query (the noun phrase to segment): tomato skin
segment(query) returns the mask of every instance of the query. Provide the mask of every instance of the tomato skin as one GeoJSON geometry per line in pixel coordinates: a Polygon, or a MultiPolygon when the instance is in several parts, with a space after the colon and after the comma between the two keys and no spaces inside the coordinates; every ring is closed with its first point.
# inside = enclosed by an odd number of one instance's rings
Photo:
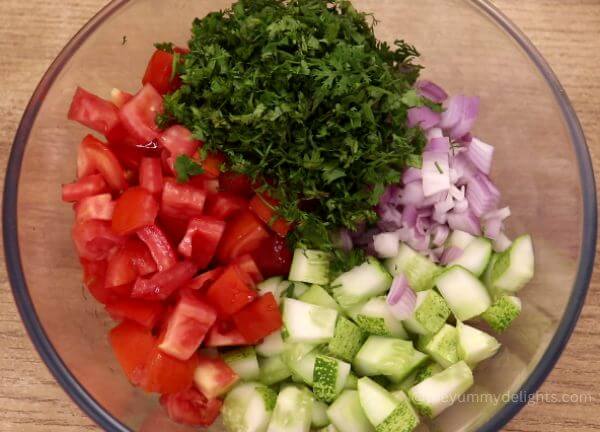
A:
{"type": "Polygon", "coordinates": [[[202,142],[193,138],[191,132],[185,127],[180,125],[176,125],[169,128],[162,133],[158,139],[163,148],[167,149],[171,158],[173,158],[173,164],[176,157],[182,155],[193,156],[196,152],[203,144],[202,142]]]}
{"type": "Polygon", "coordinates": [[[115,204],[110,193],[106,193],[97,195],[84,198],[75,205],[76,219],[79,222],[93,219],[98,220],[111,221],[114,212],[115,204]]]}
{"type": "Polygon", "coordinates": [[[225,172],[220,175],[220,191],[243,197],[247,199],[251,198],[254,194],[251,180],[247,175],[231,172],[225,172]]]}
{"type": "Polygon", "coordinates": [[[208,399],[194,387],[178,393],[161,396],[160,403],[164,406],[168,416],[174,422],[192,426],[200,426],[207,427],[213,424],[220,414],[223,403],[220,399],[208,399]]]}
{"type": "Polygon", "coordinates": [[[125,191],[118,199],[116,203],[112,220],[112,228],[114,232],[120,235],[125,235],[130,234],[141,228],[154,224],[159,209],[158,204],[150,192],[141,187],[132,187],[125,191]]]}
{"type": "Polygon", "coordinates": [[[106,221],[90,220],[85,221],[76,222],[72,230],[72,237],[80,257],[92,261],[100,261],[106,259],[112,249],[122,243],[123,239],[115,234],[110,228],[110,224],[106,221]]]}
{"type": "Polygon", "coordinates": [[[240,378],[227,364],[222,358],[213,358],[206,356],[199,356],[199,363],[194,375],[194,385],[208,398],[215,398],[224,394],[236,384],[240,378]]]}
{"type": "Polygon", "coordinates": [[[145,369],[148,357],[153,350],[155,345],[155,339],[150,331],[137,323],[126,320],[111,330],[109,334],[109,340],[115,355],[125,374],[132,383],[136,383],[139,379],[145,369]]]}
{"type": "Polygon", "coordinates": [[[250,345],[236,328],[232,321],[226,321],[220,320],[211,328],[205,340],[204,345],[209,348],[239,346],[250,345]]]}
{"type": "Polygon", "coordinates": [[[157,302],[152,302],[140,300],[126,299],[121,299],[111,302],[106,305],[106,311],[114,320],[128,320],[136,323],[147,329],[151,330],[156,324],[164,309],[163,305],[157,302]]]}
{"type": "Polygon", "coordinates": [[[276,208],[278,206],[279,202],[265,194],[256,194],[250,202],[249,207],[256,215],[276,233],[281,237],[285,237],[291,229],[292,225],[280,217],[277,217],[276,208]]]}
{"type": "Polygon", "coordinates": [[[238,212],[248,208],[248,201],[241,197],[227,193],[218,193],[208,198],[206,209],[207,214],[221,220],[226,220],[238,212]]]}
{"type": "Polygon", "coordinates": [[[194,354],[201,344],[209,330],[215,322],[217,317],[216,311],[208,304],[189,295],[180,298],[172,314],[169,319],[166,332],[162,341],[158,348],[162,351],[180,360],[188,360],[194,354]]]}
{"type": "Polygon", "coordinates": [[[180,392],[190,388],[193,383],[194,372],[198,365],[198,359],[195,354],[188,361],[182,361],[172,357],[164,353],[156,347],[149,354],[147,362],[137,383],[147,392],[166,394],[171,394],[180,392]]]}
{"type": "Polygon", "coordinates": [[[90,174],[90,169],[100,172],[106,182],[113,190],[118,191],[125,189],[127,185],[124,172],[118,160],[112,151],[92,135],[87,135],[80,145],[82,162],[85,167],[82,171],[84,176],[90,174]]]}
{"type": "Polygon", "coordinates": [[[257,292],[251,288],[254,284],[251,278],[236,265],[230,265],[225,270],[221,276],[209,287],[206,296],[207,300],[216,308],[221,317],[231,316],[253,301],[257,297],[257,292]]]}
{"type": "Polygon", "coordinates": [[[251,255],[245,254],[235,259],[232,264],[236,265],[251,278],[255,285],[265,280],[260,270],[251,255]]]}
{"type": "Polygon", "coordinates": [[[216,252],[217,247],[225,229],[225,222],[219,220],[208,216],[203,216],[192,218],[189,222],[186,234],[180,243],[178,249],[179,253],[184,256],[189,258],[193,257],[194,261],[200,270],[206,268],[213,258],[216,252]]]}
{"type": "Polygon", "coordinates": [[[268,231],[256,216],[251,212],[246,210],[240,212],[227,222],[226,228],[217,253],[217,257],[220,262],[226,263],[244,254],[251,253],[257,249],[263,240],[269,237],[268,231]]]}
{"type": "Polygon", "coordinates": [[[152,56],[147,66],[142,82],[143,85],[150,84],[162,95],[169,93],[177,89],[182,84],[178,76],[171,79],[173,72],[173,64],[174,58],[173,54],[160,50],[156,50],[152,56]]]}
{"type": "Polygon", "coordinates": [[[193,278],[197,270],[195,264],[187,261],[183,261],[176,264],[167,270],[161,271],[155,274],[150,278],[138,278],[135,283],[131,295],[132,298],[138,298],[148,300],[165,300],[173,294],[177,289],[182,288],[193,278]]]}
{"type": "Polygon", "coordinates": [[[105,135],[119,122],[119,113],[118,109],[114,104],[99,97],[87,91],[80,87],[78,87],[73,98],[68,115],[69,120],[73,120],[102,134],[105,135]]]}
{"type": "Polygon", "coordinates": [[[137,143],[146,143],[158,138],[160,131],[155,120],[157,115],[162,114],[164,110],[162,97],[151,84],[146,84],[133,98],[122,107],[119,113],[119,117],[122,124],[131,136],[135,138],[137,143]]]}
{"type": "Polygon", "coordinates": [[[260,297],[234,315],[232,319],[236,327],[245,339],[252,344],[256,344],[267,336],[281,328],[283,323],[281,313],[278,305],[272,293],[268,293],[260,297]]]}
{"type": "Polygon", "coordinates": [[[107,185],[102,176],[98,174],[93,174],[81,178],[77,181],[73,183],[62,185],[62,200],[65,202],[77,202],[87,197],[100,194],[107,191],[107,185]]]}
{"type": "Polygon", "coordinates": [[[105,283],[106,287],[119,287],[130,284],[136,281],[137,277],[146,275],[156,272],[157,268],[147,247],[139,240],[132,238],[127,240],[123,246],[113,254],[108,260],[105,283]]]}
{"type": "Polygon", "coordinates": [[[158,158],[145,157],[141,159],[139,174],[139,180],[140,186],[144,188],[154,195],[160,194],[163,187],[162,161],[158,158]]]}
{"type": "Polygon", "coordinates": [[[251,253],[258,267],[263,275],[267,278],[275,276],[288,276],[290,269],[293,255],[285,240],[275,235],[271,235],[260,243],[258,249],[251,253]]]}
{"type": "Polygon", "coordinates": [[[162,230],[157,225],[150,225],[152,226],[147,226],[137,231],[138,237],[145,243],[158,267],[159,272],[167,270],[175,265],[177,261],[177,257],[173,248],[170,242],[162,230]]]}
{"type": "Polygon", "coordinates": [[[190,218],[202,215],[207,194],[202,190],[187,184],[180,184],[172,179],[166,179],[162,195],[162,204],[161,211],[168,216],[179,218],[190,218]]]}

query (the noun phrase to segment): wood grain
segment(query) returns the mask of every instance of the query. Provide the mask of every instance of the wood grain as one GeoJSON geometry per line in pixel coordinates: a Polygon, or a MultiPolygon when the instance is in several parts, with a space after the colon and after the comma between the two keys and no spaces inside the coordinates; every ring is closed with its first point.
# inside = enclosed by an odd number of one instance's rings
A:
{"type": "MultiPolygon", "coordinates": [[[[572,101],[585,131],[595,167],[600,170],[600,64],[600,0],[494,0],[495,4],[524,31],[539,49],[554,69],[572,101]]],[[[5,166],[11,141],[27,101],[45,70],[73,34],[97,11],[105,4],[105,0],[64,0],[59,3],[51,0],[0,0],[0,150],[0,166],[5,166]]],[[[0,275],[0,353],[0,431],[64,432],[99,429],[69,399],[54,381],[35,351],[25,332],[13,302],[6,274],[3,268],[0,275]]],[[[506,427],[506,431],[544,432],[548,431],[563,432],[577,430],[583,432],[600,430],[600,337],[600,275],[596,274],[592,282],[589,295],[576,331],[557,366],[540,390],[541,395],[592,395],[583,403],[538,403],[528,406],[506,427]]]]}

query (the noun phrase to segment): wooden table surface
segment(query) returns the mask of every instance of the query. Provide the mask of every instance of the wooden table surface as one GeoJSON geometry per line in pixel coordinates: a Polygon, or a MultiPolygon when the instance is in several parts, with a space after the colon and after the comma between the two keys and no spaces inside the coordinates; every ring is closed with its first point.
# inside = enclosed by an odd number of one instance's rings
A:
{"type": "MultiPolygon", "coordinates": [[[[572,101],[584,128],[596,170],[600,171],[600,0],[494,0],[495,4],[529,36],[554,69],[572,101]]],[[[50,63],[75,32],[105,4],[105,0],[0,0],[0,166],[4,166],[15,130],[28,100],[40,78],[50,63]]],[[[64,432],[100,429],[81,412],[56,383],[38,356],[26,334],[14,305],[6,273],[3,267],[0,272],[0,431],[64,432]]],[[[592,394],[594,400],[579,404],[539,403],[525,407],[504,430],[509,431],[547,432],[576,431],[600,431],[600,274],[596,271],[580,321],[568,346],[556,367],[540,390],[544,394],[592,394]]]]}

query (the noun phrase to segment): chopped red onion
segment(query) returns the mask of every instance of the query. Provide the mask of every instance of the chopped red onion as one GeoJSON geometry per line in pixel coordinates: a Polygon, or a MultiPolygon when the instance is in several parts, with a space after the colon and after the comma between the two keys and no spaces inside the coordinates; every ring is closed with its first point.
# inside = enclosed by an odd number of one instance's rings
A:
{"type": "Polygon", "coordinates": [[[504,233],[500,233],[500,234],[497,239],[495,239],[492,243],[492,244],[494,251],[499,253],[504,251],[510,247],[512,243],[512,242],[504,233]]]}
{"type": "Polygon", "coordinates": [[[413,205],[420,204],[424,199],[423,187],[421,181],[413,181],[405,186],[401,194],[400,200],[400,204],[405,205],[413,205]]]}
{"type": "Polygon", "coordinates": [[[399,236],[397,232],[383,232],[385,233],[376,234],[373,238],[373,243],[375,252],[378,257],[383,258],[390,258],[394,257],[398,254],[399,250],[400,242],[399,236]]]}
{"type": "Polygon", "coordinates": [[[469,180],[466,192],[466,197],[469,203],[469,206],[475,214],[476,216],[480,217],[484,214],[494,210],[498,205],[500,197],[500,192],[484,173],[477,173],[469,180]]]}
{"type": "Polygon", "coordinates": [[[500,234],[503,227],[502,219],[497,218],[485,219],[487,220],[482,221],[482,229],[484,236],[492,240],[496,240],[500,234]]]}
{"type": "Polygon", "coordinates": [[[423,154],[423,191],[425,196],[427,197],[443,191],[447,191],[450,187],[449,164],[448,157],[448,153],[442,152],[425,151],[423,154]]]}
{"type": "Polygon", "coordinates": [[[430,140],[434,138],[440,138],[444,137],[442,129],[440,128],[434,127],[436,128],[432,128],[426,131],[426,136],[428,140],[430,140]]]}
{"type": "Polygon", "coordinates": [[[458,213],[462,213],[466,211],[469,207],[469,202],[466,198],[461,200],[455,201],[454,208],[455,212],[458,213]]]}
{"type": "Polygon", "coordinates": [[[448,223],[449,227],[453,230],[459,230],[467,232],[478,237],[481,233],[481,229],[479,219],[470,209],[462,213],[458,213],[455,211],[448,213],[448,223]]]}
{"type": "Polygon", "coordinates": [[[449,230],[448,226],[444,225],[437,225],[432,228],[432,244],[436,246],[442,246],[448,238],[449,234],[449,230]]]}
{"type": "Polygon", "coordinates": [[[483,220],[492,219],[496,218],[502,220],[502,221],[508,218],[511,214],[510,208],[508,206],[503,208],[489,212],[485,214],[480,218],[483,220]]]}
{"type": "Polygon", "coordinates": [[[435,212],[442,213],[446,213],[454,208],[455,204],[455,203],[450,193],[446,193],[444,199],[439,201],[438,202],[434,204],[434,215],[436,213],[435,212]]]}
{"type": "Polygon", "coordinates": [[[402,179],[403,184],[406,185],[414,181],[421,180],[422,178],[422,171],[419,169],[413,167],[409,167],[404,171],[402,179]]]}
{"type": "Polygon", "coordinates": [[[462,107],[462,111],[460,115],[460,120],[453,126],[449,132],[449,136],[454,139],[459,139],[466,135],[471,130],[478,115],[479,111],[480,99],[477,97],[464,97],[462,107]]]}
{"type": "Polygon", "coordinates": [[[444,250],[443,254],[441,255],[440,262],[442,265],[446,265],[451,262],[461,257],[463,253],[463,251],[461,248],[453,246],[444,250]]]}
{"type": "Polygon", "coordinates": [[[441,118],[441,114],[434,111],[427,107],[415,107],[409,109],[407,113],[408,125],[410,127],[414,127],[418,125],[425,130],[429,129],[435,126],[439,123],[441,118]]]}
{"type": "Polygon", "coordinates": [[[377,224],[379,228],[385,231],[393,231],[399,229],[402,225],[402,213],[395,207],[390,205],[384,206],[380,204],[378,207],[378,213],[380,218],[377,224]]]}
{"type": "Polygon", "coordinates": [[[402,213],[402,218],[403,226],[405,227],[409,227],[411,228],[415,226],[417,218],[418,213],[417,208],[411,205],[405,205],[405,206],[402,213]]]}
{"type": "Polygon", "coordinates": [[[450,140],[446,137],[440,137],[438,138],[433,138],[429,139],[427,144],[425,147],[425,151],[438,152],[448,153],[450,149],[450,140]]]}
{"type": "Polygon", "coordinates": [[[457,125],[461,119],[463,111],[463,106],[465,102],[466,97],[462,95],[453,95],[443,103],[444,110],[441,115],[441,119],[439,123],[439,127],[443,129],[450,129],[457,125]]]}
{"type": "Polygon", "coordinates": [[[449,193],[454,200],[460,201],[465,199],[465,187],[463,186],[459,188],[454,185],[450,187],[449,193]]]}
{"type": "Polygon", "coordinates": [[[457,141],[459,141],[463,143],[467,143],[467,144],[472,142],[473,137],[471,133],[468,133],[466,134],[457,141]]]}
{"type": "Polygon", "coordinates": [[[466,156],[473,164],[480,171],[489,176],[491,170],[492,161],[494,153],[494,147],[476,138],[473,138],[466,152],[466,156]]]}
{"type": "Polygon", "coordinates": [[[430,81],[426,80],[421,80],[416,82],[416,87],[420,95],[436,103],[440,103],[447,99],[448,95],[441,87],[430,81]]]}
{"type": "Polygon", "coordinates": [[[394,277],[386,302],[390,311],[395,318],[399,320],[406,320],[412,315],[416,306],[416,294],[410,287],[406,278],[402,275],[394,277]]]}
{"type": "Polygon", "coordinates": [[[417,215],[417,219],[415,224],[415,228],[418,234],[423,235],[425,235],[429,230],[431,226],[431,220],[430,218],[432,213],[430,210],[427,215],[427,213],[421,213],[417,215]]]}

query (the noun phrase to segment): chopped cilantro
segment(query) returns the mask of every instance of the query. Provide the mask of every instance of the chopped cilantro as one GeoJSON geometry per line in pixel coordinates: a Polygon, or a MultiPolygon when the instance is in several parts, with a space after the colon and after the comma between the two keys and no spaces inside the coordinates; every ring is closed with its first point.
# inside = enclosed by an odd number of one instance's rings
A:
{"type": "Polygon", "coordinates": [[[204,173],[203,168],[187,155],[181,155],[176,158],[174,166],[178,182],[183,183],[189,181],[189,176],[196,176],[204,173]]]}

